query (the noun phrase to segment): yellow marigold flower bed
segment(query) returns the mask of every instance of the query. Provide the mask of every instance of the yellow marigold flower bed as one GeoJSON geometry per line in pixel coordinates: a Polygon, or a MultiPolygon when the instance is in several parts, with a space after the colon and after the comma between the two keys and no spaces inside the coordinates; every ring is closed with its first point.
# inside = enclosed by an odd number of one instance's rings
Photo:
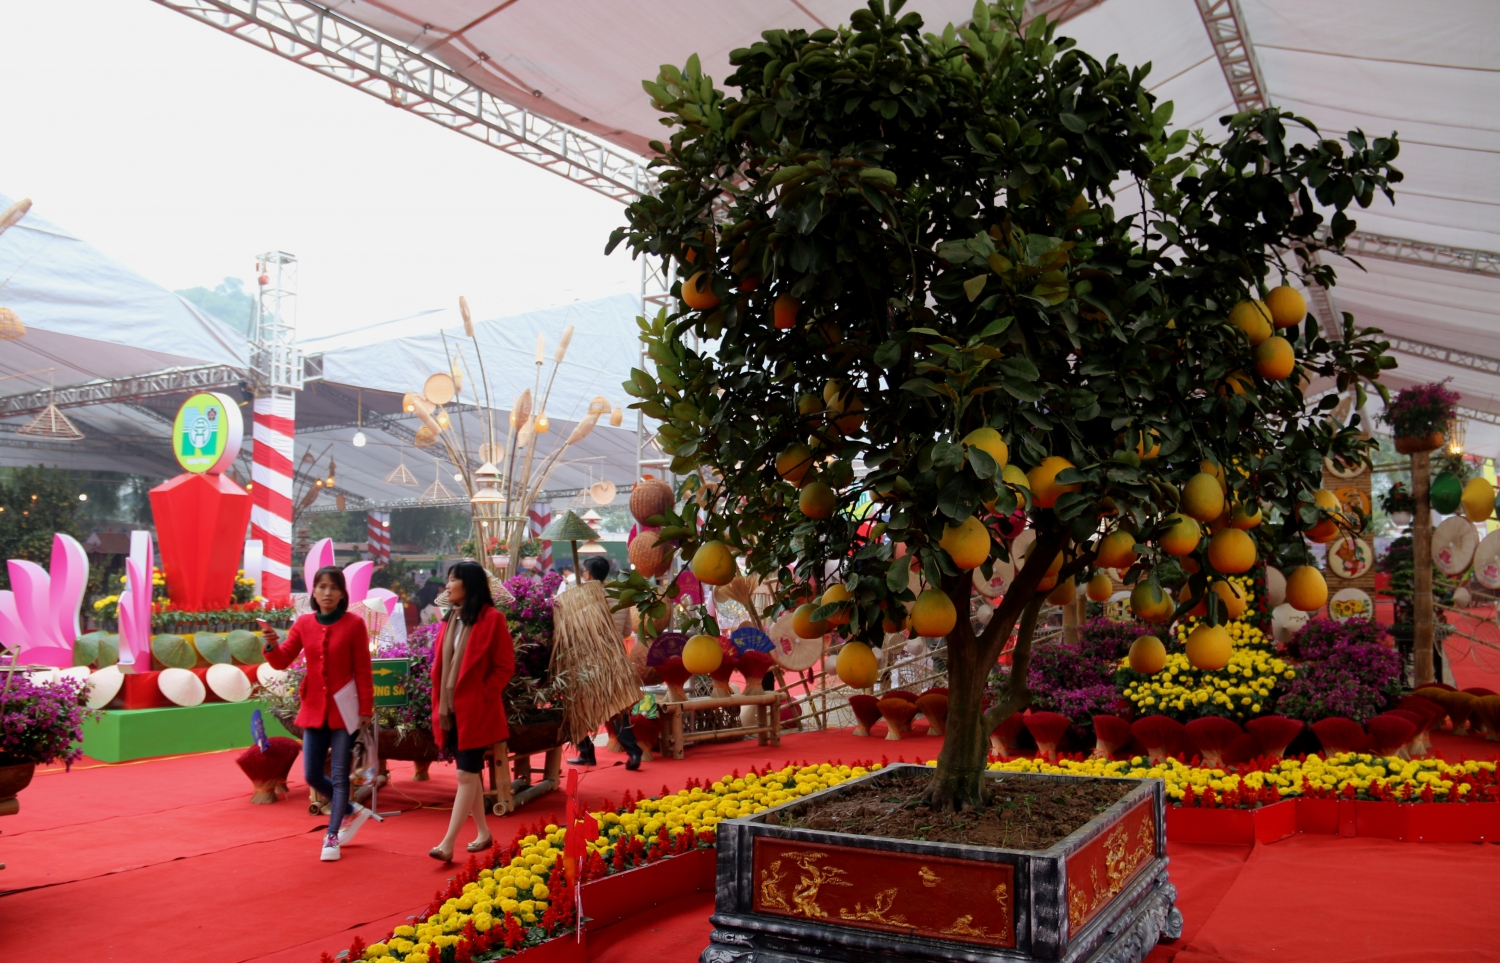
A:
{"type": "Polygon", "coordinates": [[[1127,760],[1062,760],[1055,764],[1026,758],[992,762],[988,769],[998,771],[1163,779],[1168,800],[1183,802],[1230,797],[1230,805],[1254,806],[1290,797],[1332,798],[1338,797],[1380,801],[1426,801],[1431,802],[1496,801],[1496,762],[1488,761],[1445,762],[1439,759],[1407,760],[1361,753],[1342,753],[1325,759],[1315,754],[1302,759],[1283,759],[1267,769],[1241,770],[1191,767],[1173,758],[1155,765],[1140,756],[1127,760]]]}
{"type": "MultiPolygon", "coordinates": [[[[1296,668],[1273,652],[1268,638],[1260,629],[1249,623],[1238,619],[1225,624],[1233,646],[1230,662],[1221,670],[1205,671],[1193,667],[1181,651],[1169,653],[1164,668],[1153,676],[1131,671],[1128,659],[1121,659],[1118,678],[1123,694],[1138,715],[1163,714],[1184,721],[1207,715],[1222,716],[1241,723],[1268,711],[1283,684],[1296,677],[1296,668]]],[[[1178,642],[1183,643],[1199,621],[1191,617],[1175,629],[1178,642]]]]}

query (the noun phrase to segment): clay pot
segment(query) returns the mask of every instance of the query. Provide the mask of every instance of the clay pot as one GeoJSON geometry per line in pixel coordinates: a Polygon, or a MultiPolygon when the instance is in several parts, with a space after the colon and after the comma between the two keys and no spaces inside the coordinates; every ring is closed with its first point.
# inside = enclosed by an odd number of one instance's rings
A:
{"type": "Polygon", "coordinates": [[[1446,441],[1446,433],[1438,431],[1424,436],[1397,436],[1394,440],[1394,447],[1398,453],[1411,454],[1434,451],[1443,446],[1446,441]]]}
{"type": "Polygon", "coordinates": [[[12,765],[0,766],[0,801],[14,796],[27,787],[32,780],[35,769],[35,763],[22,763],[12,765]]]}

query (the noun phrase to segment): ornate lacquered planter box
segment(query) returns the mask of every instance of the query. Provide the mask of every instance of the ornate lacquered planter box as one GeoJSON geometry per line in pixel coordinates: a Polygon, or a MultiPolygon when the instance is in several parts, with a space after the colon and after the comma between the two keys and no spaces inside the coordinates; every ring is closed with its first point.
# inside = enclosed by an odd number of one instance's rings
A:
{"type": "MultiPolygon", "coordinates": [[[[1018,850],[947,843],[909,841],[785,827],[766,820],[817,797],[805,797],[760,814],[718,824],[716,904],[710,945],[702,952],[701,963],[748,963],[974,961],[1037,960],[1100,963],[1131,963],[1142,960],[1161,936],[1177,937],[1182,925],[1166,870],[1164,789],[1158,780],[1119,780],[1134,787],[1113,806],[1047,850],[1018,850]]],[[[888,779],[903,766],[892,766],[825,791],[834,795],[864,781],[888,779]]],[[[1078,777],[1007,773],[1006,778],[1065,783],[1078,777]]]]}

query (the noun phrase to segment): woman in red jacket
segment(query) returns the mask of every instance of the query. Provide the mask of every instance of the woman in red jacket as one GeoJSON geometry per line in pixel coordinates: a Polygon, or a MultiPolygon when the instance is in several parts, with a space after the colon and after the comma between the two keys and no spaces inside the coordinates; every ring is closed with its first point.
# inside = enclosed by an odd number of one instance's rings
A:
{"type": "Polygon", "coordinates": [[[486,571],[476,562],[459,562],[449,572],[446,588],[450,609],[441,638],[435,646],[431,671],[433,730],[456,759],[458,785],[447,835],[429,854],[442,862],[451,862],[458,834],[470,814],[476,823],[476,838],[467,847],[468,852],[479,852],[491,846],[482,790],[481,773],[485,750],[509,737],[503,697],[514,671],[514,651],[505,616],[495,608],[486,571]]]}
{"type": "MultiPolygon", "coordinates": [[[[374,710],[370,646],[364,621],[348,612],[348,594],[342,570],[331,565],[316,572],[311,593],[317,611],[299,617],[282,643],[271,626],[264,629],[266,659],[275,669],[287,669],[301,652],[306,654],[306,673],[300,692],[301,707],[295,723],[304,729],[302,749],[305,779],[312,788],[331,800],[329,828],[322,844],[321,859],[327,862],[340,859],[340,830],[349,802],[351,752],[355,729],[369,722],[374,710]],[[324,776],[325,763],[331,751],[331,776],[324,776]]],[[[369,810],[354,804],[360,823],[369,810]]]]}

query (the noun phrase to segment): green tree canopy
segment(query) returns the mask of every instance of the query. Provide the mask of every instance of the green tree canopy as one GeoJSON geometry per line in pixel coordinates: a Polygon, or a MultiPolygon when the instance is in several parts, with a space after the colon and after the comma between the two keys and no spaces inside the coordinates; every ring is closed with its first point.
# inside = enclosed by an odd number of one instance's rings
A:
{"type": "MultiPolygon", "coordinates": [[[[1159,104],[1144,86],[1148,69],[1090,57],[1039,17],[1023,29],[1019,4],[976,5],[971,25],[925,34],[920,17],[874,0],[840,29],[776,31],[731,54],[733,98],[704,76],[696,57],[644,84],[672,134],[656,147],[660,191],[633,204],[610,243],[669,260],[681,279],[676,307],[641,323],[655,373],[635,371],[626,387],[658,429],[674,471],[701,479],[700,511],[662,519],[686,559],[710,539],[725,542],[792,604],[826,588],[830,562],[853,598],[820,607],[816,617],[845,612],[849,637],[877,642],[891,613],[913,603],[912,577],[949,597],[960,616],[949,636],[950,721],[933,793],[939,805],[976,805],[988,729],[1027,704],[1025,665],[1050,566],[1063,553],[1062,579],[1091,567],[1102,536],[1119,528],[1135,535],[1129,582],[1182,574],[1158,545],[1188,479],[1206,469],[1224,476],[1230,505],[1278,507],[1284,536],[1320,522],[1314,502],[1324,456],[1359,459],[1372,442],[1322,416],[1338,399],[1307,400],[1309,381],[1359,393],[1391,364],[1381,343],[1346,316],[1331,332],[1300,316],[1280,332],[1297,368],[1262,376],[1248,331],[1227,320],[1233,307],[1291,279],[1331,285],[1335,272],[1317,254],[1338,251],[1355,224],[1347,212],[1398,182],[1396,138],[1325,138],[1309,121],[1272,109],[1224,117],[1222,141],[1170,128],[1171,104],[1159,104]],[[977,517],[989,536],[984,572],[1011,555],[1006,515],[1025,510],[1037,539],[986,630],[976,636],[967,618],[972,579],[939,542],[958,524],[977,517]],[[1000,705],[982,713],[983,679],[1013,632],[1017,637],[1010,693],[1000,705]],[[799,512],[799,490],[820,481],[834,492],[834,511],[799,512]],[[979,428],[995,429],[1008,445],[1008,459],[964,440],[979,428]],[[870,497],[878,500],[881,523],[862,530],[870,497]],[[1006,463],[1035,472],[1028,484],[1006,463]],[[1057,495],[1040,475],[1056,472],[1057,495]]],[[[651,610],[661,593],[638,576],[620,587],[621,600],[651,610]]],[[[1214,575],[1203,541],[1194,552],[1196,599],[1214,575]]]]}

